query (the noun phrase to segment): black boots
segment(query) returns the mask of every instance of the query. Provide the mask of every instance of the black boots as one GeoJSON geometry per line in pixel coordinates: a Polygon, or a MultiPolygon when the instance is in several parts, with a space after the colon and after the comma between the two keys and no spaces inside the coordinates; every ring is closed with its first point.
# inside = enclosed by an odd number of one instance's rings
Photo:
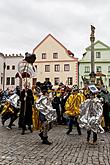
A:
{"type": "Polygon", "coordinates": [[[30,125],[28,128],[28,131],[29,129],[32,134],[33,131],[31,127],[30,125]]]}
{"type": "Polygon", "coordinates": [[[48,137],[43,137],[43,139],[42,144],[51,145],[52,143],[48,141],[48,137]]]}
{"type": "MultiPolygon", "coordinates": [[[[22,127],[22,131],[21,135],[24,135],[26,130],[27,130],[26,126],[24,126],[22,127]]],[[[33,131],[32,129],[31,126],[28,126],[28,131],[29,129],[32,134],[33,131]]]]}
{"type": "Polygon", "coordinates": [[[42,141],[43,139],[43,132],[40,132],[39,135],[41,139],[42,141]]]}
{"type": "Polygon", "coordinates": [[[48,136],[46,137],[43,136],[43,131],[39,133],[39,135],[42,141],[42,145],[43,144],[51,145],[52,143],[48,141],[48,136]]]}
{"type": "Polygon", "coordinates": [[[70,133],[71,131],[72,133],[72,129],[69,129],[66,133],[68,136],[70,133]]]}
{"type": "Polygon", "coordinates": [[[97,142],[97,133],[93,132],[93,142],[90,142],[90,140],[91,130],[88,130],[87,133],[87,143],[94,144],[98,143],[97,142]]]}
{"type": "Polygon", "coordinates": [[[3,127],[5,122],[5,119],[2,118],[2,122],[1,120],[2,124],[3,127]]]}

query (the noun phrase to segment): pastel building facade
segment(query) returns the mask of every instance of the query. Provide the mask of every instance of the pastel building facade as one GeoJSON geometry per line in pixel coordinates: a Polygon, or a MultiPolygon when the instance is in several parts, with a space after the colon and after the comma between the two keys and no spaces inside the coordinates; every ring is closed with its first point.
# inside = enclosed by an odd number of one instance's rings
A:
{"type": "MultiPolygon", "coordinates": [[[[104,85],[108,87],[109,90],[110,88],[110,47],[99,40],[94,43],[94,67],[96,75],[96,83],[98,82],[100,78],[102,78],[104,85]]],[[[82,87],[83,87],[83,85],[82,76],[83,76],[88,79],[90,79],[89,73],[90,75],[91,71],[91,46],[90,46],[86,48],[86,52],[83,55],[82,59],[80,60],[79,61],[79,86],[82,87]]]]}
{"type": "Polygon", "coordinates": [[[63,84],[67,85],[71,87],[74,84],[78,84],[78,59],[74,57],[74,55],[71,51],[66,49],[61,43],[50,34],[49,34],[33,49],[33,53],[36,54],[36,60],[34,65],[35,65],[37,70],[36,75],[33,79],[33,84],[37,81],[43,82],[46,80],[52,81],[51,82],[54,88],[57,88],[60,82],[65,83],[63,84]]]}

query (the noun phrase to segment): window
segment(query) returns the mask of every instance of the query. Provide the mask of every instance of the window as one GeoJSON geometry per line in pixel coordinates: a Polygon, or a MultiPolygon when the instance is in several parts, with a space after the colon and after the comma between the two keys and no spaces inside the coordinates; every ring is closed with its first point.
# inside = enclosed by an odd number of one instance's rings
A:
{"type": "Polygon", "coordinates": [[[96,52],[96,58],[101,58],[101,52],[96,52]]]}
{"type": "Polygon", "coordinates": [[[32,80],[32,84],[35,85],[36,85],[37,79],[38,78],[33,78],[32,80]]]}
{"type": "Polygon", "coordinates": [[[46,53],[42,53],[42,59],[46,59],[46,53]]]}
{"type": "Polygon", "coordinates": [[[1,77],[1,86],[3,83],[3,77],[1,77]]]}
{"type": "Polygon", "coordinates": [[[50,65],[45,65],[45,72],[50,72],[50,65]]]}
{"type": "Polygon", "coordinates": [[[60,65],[59,64],[54,66],[54,70],[55,72],[59,72],[60,70],[60,65]]]}
{"type": "Polygon", "coordinates": [[[58,53],[53,53],[53,59],[58,59],[58,53]]]}
{"type": "Polygon", "coordinates": [[[110,78],[109,80],[109,84],[108,84],[110,88],[110,78]]]}
{"type": "Polygon", "coordinates": [[[108,72],[110,72],[110,66],[108,66],[108,72]]]}
{"type": "Polygon", "coordinates": [[[85,73],[89,73],[90,71],[90,67],[89,66],[85,66],[85,73]]]}
{"type": "Polygon", "coordinates": [[[9,64],[8,66],[7,64],[7,70],[11,69],[10,68],[9,64]]]}
{"type": "Polygon", "coordinates": [[[67,79],[68,83],[68,85],[72,85],[72,77],[68,77],[67,79]]]}
{"type": "Polygon", "coordinates": [[[55,77],[57,78],[54,78],[54,85],[58,85],[59,83],[59,77],[55,77]]]}
{"type": "Polygon", "coordinates": [[[15,85],[15,77],[11,77],[11,85],[15,85]]]}
{"type": "Polygon", "coordinates": [[[97,72],[101,72],[101,66],[97,66],[96,69],[97,72]]]}
{"type": "Polygon", "coordinates": [[[64,71],[70,71],[70,65],[68,64],[64,64],[64,71]]]}
{"type": "Polygon", "coordinates": [[[12,70],[15,70],[15,65],[13,65],[12,68],[12,70]]]}
{"type": "Polygon", "coordinates": [[[10,85],[10,77],[7,77],[6,80],[6,85],[10,85]]]}

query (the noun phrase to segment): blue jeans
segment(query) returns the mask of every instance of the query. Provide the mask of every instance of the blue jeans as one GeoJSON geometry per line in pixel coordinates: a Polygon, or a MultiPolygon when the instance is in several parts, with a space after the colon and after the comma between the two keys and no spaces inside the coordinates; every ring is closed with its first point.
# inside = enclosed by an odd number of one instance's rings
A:
{"type": "Polygon", "coordinates": [[[73,125],[76,125],[78,134],[81,135],[81,129],[80,129],[78,121],[77,122],[78,117],[72,116],[69,118],[69,123],[68,124],[69,128],[68,132],[69,134],[72,130],[73,125]]]}

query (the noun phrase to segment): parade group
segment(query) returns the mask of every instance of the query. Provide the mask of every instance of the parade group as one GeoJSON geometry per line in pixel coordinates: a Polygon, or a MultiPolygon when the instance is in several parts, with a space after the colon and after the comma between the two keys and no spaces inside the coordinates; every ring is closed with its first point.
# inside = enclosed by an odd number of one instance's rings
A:
{"type": "Polygon", "coordinates": [[[31,133],[34,131],[39,130],[38,132],[43,144],[51,145],[51,143],[48,139],[48,132],[52,127],[52,125],[68,125],[68,129],[66,133],[68,136],[71,132],[74,124],[77,129],[78,135],[82,135],[81,130],[85,128],[87,131],[87,143],[92,144],[97,144],[97,136],[98,132],[103,133],[110,131],[110,94],[104,86],[99,89],[94,85],[86,85],[83,89],[79,89],[77,85],[74,85],[70,88],[62,83],[60,83],[58,89],[53,89],[50,81],[42,83],[37,81],[35,86],[31,90],[29,82],[24,84],[24,89],[20,90],[18,85],[15,90],[10,92],[9,88],[3,92],[1,90],[0,97],[1,106],[0,110],[2,126],[5,126],[6,121],[9,120],[9,125],[6,127],[11,130],[13,128],[15,120],[18,119],[18,127],[22,130],[21,134],[24,135],[28,129],[31,133]],[[92,140],[91,142],[90,137],[92,132],[92,140]]]}

